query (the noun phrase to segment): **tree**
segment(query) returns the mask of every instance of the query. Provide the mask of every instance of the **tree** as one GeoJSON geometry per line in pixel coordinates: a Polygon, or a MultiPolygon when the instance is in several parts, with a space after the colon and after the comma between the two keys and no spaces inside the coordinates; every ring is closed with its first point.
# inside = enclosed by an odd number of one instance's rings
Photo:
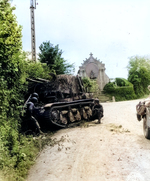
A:
{"type": "Polygon", "coordinates": [[[15,8],[10,6],[9,0],[0,0],[0,68],[0,79],[1,83],[0,88],[0,92],[1,100],[5,100],[0,102],[0,107],[4,109],[5,106],[6,110],[5,111],[0,109],[0,113],[3,112],[7,111],[7,116],[10,114],[15,114],[13,113],[12,113],[18,105],[18,102],[20,102],[20,96],[19,92],[21,93],[23,89],[22,84],[22,80],[23,62],[24,56],[22,53],[22,34],[21,32],[22,28],[17,23],[16,16],[12,13],[15,8]]]}
{"type": "Polygon", "coordinates": [[[40,45],[39,49],[40,49],[39,57],[39,61],[42,63],[46,63],[50,69],[52,71],[56,73],[57,74],[69,74],[73,72],[74,70],[74,66],[73,64],[69,64],[63,57],[62,59],[62,52],[63,54],[62,50],[59,49],[59,45],[54,46],[54,45],[50,43],[50,41],[46,42],[44,42],[40,45]]]}
{"type": "Polygon", "coordinates": [[[150,60],[148,58],[144,57],[134,56],[136,57],[131,57],[129,63],[127,67],[128,69],[128,81],[132,83],[134,87],[135,95],[136,93],[137,97],[143,96],[144,94],[148,93],[148,89],[147,88],[150,83],[150,60]]]}
{"type": "MultiPolygon", "coordinates": [[[[45,72],[48,71],[46,66],[39,63],[33,64],[26,60],[26,54],[22,50],[22,43],[21,39],[22,37],[21,28],[18,24],[15,16],[13,13],[14,8],[9,4],[9,0],[0,0],[0,170],[3,172],[5,180],[24,180],[23,177],[25,177],[29,168],[33,162],[33,157],[36,157],[37,150],[34,145],[32,137],[27,138],[20,134],[20,115],[24,101],[24,95],[26,91],[26,76],[33,76],[38,77],[38,75],[45,77],[45,72]]],[[[0,180],[2,179],[0,174],[0,180]]]]}
{"type": "Polygon", "coordinates": [[[11,89],[14,85],[16,82],[16,78],[17,80],[20,76],[20,68],[21,60],[20,62],[21,57],[22,43],[21,39],[22,37],[21,30],[21,26],[18,26],[15,15],[12,14],[12,13],[15,8],[10,6],[9,1],[10,0],[1,0],[0,3],[0,60],[1,70],[0,74],[2,78],[2,75],[7,81],[8,88],[11,89]]]}
{"type": "MultiPolygon", "coordinates": [[[[23,79],[24,73],[24,55],[22,52],[22,43],[21,39],[22,37],[21,30],[21,26],[18,26],[15,15],[13,13],[14,7],[11,7],[9,0],[0,0],[0,83],[0,141],[0,170],[10,170],[17,171],[18,166],[22,159],[20,149],[21,151],[21,142],[20,144],[21,138],[19,133],[20,123],[20,107],[22,103],[21,99],[25,90],[23,85],[26,79],[23,79]]],[[[20,165],[23,170],[25,167],[20,165]]],[[[11,178],[7,180],[12,180],[11,178]]]]}

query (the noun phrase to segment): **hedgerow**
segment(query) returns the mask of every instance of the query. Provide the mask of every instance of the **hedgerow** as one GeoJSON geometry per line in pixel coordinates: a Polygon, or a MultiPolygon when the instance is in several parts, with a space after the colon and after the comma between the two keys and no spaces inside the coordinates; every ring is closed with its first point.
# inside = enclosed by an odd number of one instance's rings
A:
{"type": "Polygon", "coordinates": [[[23,136],[20,132],[20,126],[21,120],[20,116],[21,110],[24,100],[24,95],[27,89],[26,77],[30,75],[30,71],[27,71],[30,66],[25,60],[26,59],[25,55],[22,51],[22,42],[21,40],[22,36],[21,32],[22,28],[18,26],[15,15],[13,13],[14,7],[11,7],[8,0],[0,0],[0,167],[1,173],[6,180],[23,180],[36,155],[38,150],[33,139],[28,137],[23,136]]]}
{"type": "Polygon", "coordinates": [[[105,86],[103,92],[104,90],[104,93],[108,94],[115,97],[115,100],[118,101],[131,100],[136,98],[136,94],[135,96],[133,85],[125,79],[121,78],[116,78],[114,82],[110,82],[107,84],[105,86]]]}

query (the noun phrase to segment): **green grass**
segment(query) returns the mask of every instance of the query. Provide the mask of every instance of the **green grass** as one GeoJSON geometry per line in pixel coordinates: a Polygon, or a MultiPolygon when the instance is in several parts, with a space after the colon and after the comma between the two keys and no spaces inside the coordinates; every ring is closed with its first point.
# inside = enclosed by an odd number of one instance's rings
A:
{"type": "Polygon", "coordinates": [[[1,171],[0,177],[0,181],[23,181],[26,179],[28,172],[30,168],[35,162],[36,158],[40,155],[40,153],[44,148],[46,145],[53,146],[58,143],[50,137],[54,134],[52,133],[47,133],[49,134],[44,134],[36,137],[30,136],[25,136],[21,135],[20,145],[19,152],[17,152],[17,154],[12,157],[10,156],[8,159],[8,155],[4,153],[2,154],[0,159],[2,159],[1,161],[3,160],[4,165],[1,171]]]}

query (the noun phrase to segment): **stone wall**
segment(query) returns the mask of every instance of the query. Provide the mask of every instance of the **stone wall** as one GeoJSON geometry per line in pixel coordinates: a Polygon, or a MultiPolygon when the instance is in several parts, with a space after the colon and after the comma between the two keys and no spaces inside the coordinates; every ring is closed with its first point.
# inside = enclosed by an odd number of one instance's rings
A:
{"type": "Polygon", "coordinates": [[[106,70],[105,68],[105,64],[104,64],[96,58],[94,58],[92,53],[91,53],[89,58],[83,61],[82,65],[79,68],[78,72],[79,76],[84,77],[89,77],[91,79],[97,79],[97,82],[99,86],[100,90],[103,90],[104,86],[109,82],[109,77],[106,75],[105,70],[106,70]]]}

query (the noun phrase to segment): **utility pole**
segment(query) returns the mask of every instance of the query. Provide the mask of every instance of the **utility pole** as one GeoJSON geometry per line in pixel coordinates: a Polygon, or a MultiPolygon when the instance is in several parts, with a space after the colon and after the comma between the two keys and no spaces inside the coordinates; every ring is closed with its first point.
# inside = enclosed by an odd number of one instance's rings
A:
{"type": "Polygon", "coordinates": [[[30,4],[31,16],[31,41],[32,55],[32,60],[36,62],[36,48],[35,33],[35,26],[34,13],[34,9],[36,9],[36,0],[30,0],[30,4]]]}

